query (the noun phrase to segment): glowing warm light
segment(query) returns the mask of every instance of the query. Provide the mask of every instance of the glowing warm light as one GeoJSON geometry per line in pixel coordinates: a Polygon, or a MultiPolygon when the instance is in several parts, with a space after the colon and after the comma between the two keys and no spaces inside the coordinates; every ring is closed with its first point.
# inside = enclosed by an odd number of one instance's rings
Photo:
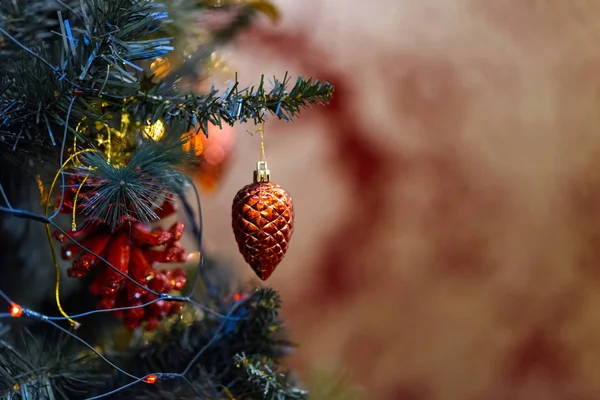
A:
{"type": "Polygon", "coordinates": [[[249,297],[245,295],[238,292],[237,292],[233,294],[233,298],[234,302],[237,302],[241,300],[245,300],[249,297]]]}
{"type": "Polygon", "coordinates": [[[143,129],[145,134],[149,137],[156,141],[160,140],[164,135],[165,133],[165,128],[163,123],[161,120],[157,120],[154,124],[149,125],[151,124],[146,125],[143,129]]]}
{"type": "Polygon", "coordinates": [[[158,57],[151,63],[150,68],[151,70],[158,79],[162,79],[168,75],[172,69],[171,62],[167,59],[158,57]]]}
{"type": "Polygon", "coordinates": [[[10,309],[10,313],[12,317],[21,317],[23,312],[22,308],[18,305],[16,304],[12,304],[10,309]]]}
{"type": "Polygon", "coordinates": [[[145,378],[144,377],[144,382],[145,382],[149,384],[155,384],[157,380],[157,376],[155,375],[150,375],[145,378]]]}
{"type": "Polygon", "coordinates": [[[204,148],[204,143],[199,135],[203,135],[203,133],[196,134],[193,130],[189,132],[182,135],[182,140],[183,142],[182,147],[183,151],[189,153],[193,153],[197,157],[203,156],[204,148]]]}
{"type": "Polygon", "coordinates": [[[204,191],[213,191],[219,184],[223,175],[227,169],[232,158],[236,135],[232,127],[225,123],[222,124],[222,128],[209,122],[208,127],[208,137],[202,132],[198,132],[194,129],[183,134],[181,138],[182,142],[182,149],[197,158],[193,164],[197,171],[196,179],[204,191]]]}

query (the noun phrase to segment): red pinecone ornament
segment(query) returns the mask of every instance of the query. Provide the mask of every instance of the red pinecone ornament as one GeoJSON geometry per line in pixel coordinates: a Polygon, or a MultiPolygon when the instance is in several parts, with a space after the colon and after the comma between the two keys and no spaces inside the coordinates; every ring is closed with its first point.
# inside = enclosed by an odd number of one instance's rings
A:
{"type": "MultiPolygon", "coordinates": [[[[160,320],[181,310],[182,304],[170,301],[160,300],[144,307],[138,307],[159,297],[143,289],[150,289],[157,293],[166,293],[183,288],[186,281],[186,274],[182,268],[160,271],[155,268],[155,263],[178,263],[186,260],[185,250],[178,244],[184,229],[183,223],[177,221],[166,231],[159,227],[154,227],[126,217],[115,230],[103,221],[86,218],[80,228],[71,230],[69,236],[106,260],[120,271],[141,285],[135,284],[90,253],[86,252],[58,230],[53,234],[60,243],[68,242],[61,247],[61,255],[64,260],[74,260],[67,272],[68,276],[77,278],[85,276],[94,268],[99,272],[89,289],[98,298],[97,309],[107,309],[127,307],[137,307],[127,310],[113,312],[117,317],[123,319],[127,328],[134,329],[145,323],[145,328],[151,330],[156,328],[160,320]]],[[[76,177],[70,177],[60,213],[72,214],[78,187],[82,180],[76,177]]],[[[156,213],[161,219],[175,213],[175,203],[167,200],[156,213]]],[[[81,191],[78,196],[76,215],[80,215],[83,200],[95,194],[92,186],[90,190],[81,191]]]]}
{"type": "Polygon", "coordinates": [[[239,251],[260,279],[267,280],[284,257],[288,247],[293,232],[294,214],[292,199],[288,193],[281,187],[269,181],[269,172],[266,168],[266,163],[259,163],[259,167],[255,173],[255,182],[246,186],[240,190],[234,198],[232,210],[232,225],[239,251]]]}

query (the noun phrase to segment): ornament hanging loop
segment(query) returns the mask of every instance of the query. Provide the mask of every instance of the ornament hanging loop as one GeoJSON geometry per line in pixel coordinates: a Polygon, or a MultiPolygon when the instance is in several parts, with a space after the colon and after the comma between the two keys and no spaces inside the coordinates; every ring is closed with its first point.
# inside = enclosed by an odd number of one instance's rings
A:
{"type": "Polygon", "coordinates": [[[252,136],[257,135],[255,134],[260,133],[261,147],[261,162],[266,162],[265,142],[264,133],[265,129],[264,126],[265,124],[263,120],[261,127],[256,129],[252,132],[247,130],[245,131],[252,136]]]}
{"type": "Polygon", "coordinates": [[[270,170],[268,169],[267,162],[265,161],[257,161],[257,166],[254,172],[254,179],[253,179],[255,183],[265,182],[269,182],[270,180],[270,170]]]}
{"type": "Polygon", "coordinates": [[[253,132],[249,132],[252,136],[257,133],[260,133],[261,145],[261,156],[260,161],[257,162],[257,165],[253,175],[253,181],[256,183],[265,182],[270,182],[270,171],[267,165],[265,150],[265,142],[264,135],[265,129],[266,109],[263,109],[263,117],[262,126],[253,132]]]}
{"type": "MultiPolygon", "coordinates": [[[[265,169],[266,167],[266,163],[265,142],[265,123],[267,115],[267,111],[266,108],[263,108],[263,119],[261,127],[259,130],[260,131],[261,145],[261,161],[265,162],[265,169]]],[[[264,100],[265,102],[266,105],[266,96],[264,100]]]]}

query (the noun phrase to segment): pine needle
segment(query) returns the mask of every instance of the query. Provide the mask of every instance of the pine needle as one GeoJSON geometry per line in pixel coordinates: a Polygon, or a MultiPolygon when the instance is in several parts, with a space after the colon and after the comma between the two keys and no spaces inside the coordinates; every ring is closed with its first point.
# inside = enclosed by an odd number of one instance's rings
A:
{"type": "Polygon", "coordinates": [[[81,160],[84,167],[78,167],[77,172],[81,177],[87,176],[86,184],[83,191],[88,199],[82,202],[83,214],[95,220],[108,224],[114,230],[127,219],[147,223],[158,219],[156,212],[162,206],[165,201],[174,199],[175,195],[182,191],[186,177],[173,166],[168,149],[152,141],[148,141],[135,149],[127,163],[123,165],[112,163],[100,152],[92,152],[82,155],[81,160]]]}

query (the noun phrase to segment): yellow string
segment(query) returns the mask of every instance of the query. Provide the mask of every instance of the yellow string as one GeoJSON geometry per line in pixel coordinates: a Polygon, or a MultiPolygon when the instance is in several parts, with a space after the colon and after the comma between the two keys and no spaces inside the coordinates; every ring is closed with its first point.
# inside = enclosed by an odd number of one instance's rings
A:
{"type": "Polygon", "coordinates": [[[266,161],[265,147],[264,130],[265,123],[263,120],[262,127],[260,130],[261,140],[261,161],[266,161]]]}
{"type": "Polygon", "coordinates": [[[266,94],[263,90],[263,97],[264,105],[263,114],[264,112],[263,118],[262,125],[260,133],[261,133],[261,160],[262,162],[266,162],[265,148],[265,141],[264,137],[265,127],[265,122],[267,111],[267,99],[266,94]]]}
{"type": "MultiPolygon", "coordinates": [[[[48,193],[48,198],[50,198],[56,184],[61,174],[61,173],[64,169],[73,159],[77,157],[81,154],[91,152],[98,152],[98,150],[94,149],[82,149],[84,150],[77,151],[66,160],[61,167],[57,172],[50,187],[50,189],[48,193]]],[[[48,216],[49,204],[47,201],[45,213],[46,211],[46,217],[48,216]]]]}
{"type": "MultiPolygon", "coordinates": [[[[58,265],[56,253],[54,247],[52,243],[50,227],[46,223],[46,232],[50,247],[54,265],[55,271],[56,281],[55,292],[55,296],[58,308],[60,312],[69,322],[76,330],[80,325],[80,324],[69,317],[63,309],[60,302],[60,270],[58,265]]],[[[48,200],[47,204],[50,202],[48,200]]]]}
{"type": "Polygon", "coordinates": [[[221,386],[223,390],[230,400],[236,400],[234,396],[228,388],[222,385],[221,386]]]}
{"type": "Polygon", "coordinates": [[[72,223],[72,229],[75,230],[77,226],[76,225],[76,214],[77,200],[80,192],[82,188],[87,180],[89,175],[85,176],[78,188],[76,192],[75,197],[73,202],[72,223]]]}
{"type": "Polygon", "coordinates": [[[261,161],[264,162],[266,161],[265,145],[264,132],[264,120],[261,128],[258,128],[251,132],[247,131],[251,136],[253,136],[258,133],[260,133],[261,141],[261,161]]]}
{"type": "MultiPolygon", "coordinates": [[[[77,150],[77,145],[76,147],[77,141],[77,137],[78,136],[74,135],[73,148],[73,152],[74,154],[77,150]]],[[[79,127],[81,123],[81,122],[77,125],[76,130],[77,132],[79,128],[79,127]]]]}
{"type": "MultiPolygon", "coordinates": [[[[253,132],[247,131],[251,136],[253,136],[258,133],[260,133],[261,141],[261,160],[262,162],[266,162],[265,141],[264,135],[265,129],[265,119],[263,116],[263,120],[260,128],[255,129],[253,132]]],[[[266,107],[266,95],[262,95],[264,96],[264,100],[265,106],[266,107]]],[[[266,108],[262,111],[266,114],[266,108]]]]}
{"type": "MultiPolygon", "coordinates": [[[[77,135],[74,135],[73,148],[73,153],[76,153],[77,151],[77,135]]],[[[85,120],[85,117],[83,117],[83,118],[77,125],[75,129],[76,132],[80,132],[80,127],[83,121],[84,118],[85,120]]],[[[79,159],[77,159],[77,162],[79,162],[79,159]]]]}
{"type": "MultiPolygon", "coordinates": [[[[60,312],[76,330],[81,325],[69,317],[64,310],[60,302],[60,269],[58,263],[58,259],[53,245],[50,227],[50,224],[45,224],[46,232],[55,271],[56,280],[55,291],[55,295],[57,306],[60,312]]],[[[80,154],[90,152],[95,152],[98,150],[92,149],[85,149],[74,153],[68,158],[57,172],[52,183],[48,193],[45,208],[45,216],[48,217],[51,198],[52,193],[60,175],[62,170],[75,158],[79,156],[80,154]]]]}

